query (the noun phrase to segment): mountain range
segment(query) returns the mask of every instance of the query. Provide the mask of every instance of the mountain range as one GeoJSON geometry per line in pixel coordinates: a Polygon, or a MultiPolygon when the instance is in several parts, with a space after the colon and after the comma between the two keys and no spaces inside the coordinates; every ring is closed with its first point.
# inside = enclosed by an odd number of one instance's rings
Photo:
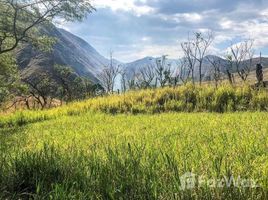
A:
{"type": "MultiPolygon", "coordinates": [[[[105,66],[109,65],[110,61],[95,50],[92,46],[82,39],[63,29],[57,28],[52,25],[44,29],[44,34],[45,34],[56,39],[56,43],[53,48],[52,52],[43,52],[39,50],[28,44],[24,45],[16,52],[17,60],[18,65],[21,72],[22,76],[26,78],[32,76],[37,73],[41,71],[52,71],[53,66],[57,64],[62,65],[70,66],[78,75],[82,76],[87,77],[93,82],[99,82],[98,75],[102,70],[105,66]]],[[[123,63],[114,59],[114,63],[118,65],[122,65],[126,70],[129,75],[130,73],[141,67],[155,64],[158,58],[150,57],[145,57],[145,58],[128,63],[123,63]]],[[[202,74],[206,75],[211,69],[209,62],[205,60],[203,66],[202,74]]],[[[167,62],[173,67],[177,66],[180,61],[179,59],[168,59],[167,62]]],[[[268,58],[262,58],[263,65],[268,67],[268,58]]],[[[260,61],[257,57],[253,62],[253,67],[260,61]]],[[[227,60],[214,56],[209,56],[219,59],[224,63],[227,60]]],[[[196,65],[196,74],[198,71],[196,65]]],[[[226,70],[220,69],[224,72],[226,70]]],[[[235,72],[234,68],[232,72],[235,72]]]]}

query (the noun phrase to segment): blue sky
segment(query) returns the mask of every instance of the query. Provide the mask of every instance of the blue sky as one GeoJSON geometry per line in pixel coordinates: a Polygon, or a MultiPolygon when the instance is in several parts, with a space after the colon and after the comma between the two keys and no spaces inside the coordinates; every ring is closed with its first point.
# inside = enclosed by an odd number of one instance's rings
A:
{"type": "Polygon", "coordinates": [[[215,37],[212,47],[210,49],[210,54],[216,54],[223,55],[230,44],[246,39],[250,38],[254,39],[254,46],[258,55],[261,50],[264,55],[268,55],[268,0],[95,0],[91,3],[97,8],[97,11],[89,15],[87,19],[80,23],[66,23],[59,25],[86,40],[104,56],[108,56],[111,49],[114,53],[114,55],[119,61],[128,62],[148,56],[155,56],[168,55],[172,58],[178,58],[182,56],[179,44],[187,39],[188,34],[197,31],[201,31],[213,30],[215,37]]]}

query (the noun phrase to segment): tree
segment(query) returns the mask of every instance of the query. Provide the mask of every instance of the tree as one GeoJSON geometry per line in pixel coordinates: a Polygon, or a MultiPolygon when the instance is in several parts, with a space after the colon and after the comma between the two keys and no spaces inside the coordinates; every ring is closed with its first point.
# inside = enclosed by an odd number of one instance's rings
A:
{"type": "Polygon", "coordinates": [[[199,73],[199,83],[201,86],[203,77],[202,72],[202,68],[204,59],[206,55],[207,51],[213,40],[213,34],[212,32],[208,32],[205,34],[200,33],[202,32],[199,32],[195,33],[195,38],[194,42],[197,49],[197,54],[192,55],[194,56],[196,55],[195,59],[196,59],[198,63],[199,73]]]}
{"type": "Polygon", "coordinates": [[[102,71],[98,74],[98,77],[102,85],[108,94],[113,93],[114,88],[115,84],[115,81],[117,77],[120,73],[121,69],[120,65],[118,65],[114,64],[114,62],[112,52],[110,54],[110,63],[109,65],[104,67],[102,71]]]}
{"type": "Polygon", "coordinates": [[[62,100],[60,101],[70,102],[76,100],[84,99],[91,96],[97,96],[102,94],[104,89],[102,88],[100,84],[95,84],[91,82],[88,78],[79,76],[70,66],[55,65],[53,75],[55,80],[54,81],[58,86],[58,92],[57,96],[62,100]]]}
{"type": "Polygon", "coordinates": [[[165,55],[158,59],[156,59],[155,71],[157,84],[156,85],[157,87],[159,82],[160,87],[164,87],[166,84],[171,83],[172,74],[171,69],[171,64],[167,63],[167,55],[165,55]]]}
{"type": "Polygon", "coordinates": [[[227,54],[225,58],[226,58],[226,62],[227,61],[225,66],[226,70],[226,73],[228,77],[228,82],[229,80],[230,85],[233,85],[235,81],[234,79],[234,75],[232,74],[233,66],[233,61],[231,56],[227,54]]]}
{"type": "Polygon", "coordinates": [[[153,84],[152,84],[155,79],[156,75],[155,69],[153,65],[146,65],[148,66],[141,67],[139,68],[138,73],[137,75],[136,73],[137,81],[137,86],[142,89],[147,89],[153,87],[153,84]]]}
{"type": "Polygon", "coordinates": [[[221,60],[215,56],[209,57],[210,56],[206,57],[207,61],[210,63],[211,69],[210,73],[215,83],[216,88],[218,87],[219,83],[219,82],[222,78],[222,74],[221,70],[222,64],[221,60]]]}
{"type": "Polygon", "coordinates": [[[120,73],[121,79],[121,90],[124,94],[127,90],[127,73],[126,69],[121,69],[120,73]]]}
{"type": "Polygon", "coordinates": [[[208,49],[212,43],[214,38],[213,33],[210,31],[206,33],[197,32],[195,33],[194,34],[193,38],[188,37],[188,41],[184,43],[181,44],[184,54],[189,64],[192,74],[192,78],[194,84],[194,69],[196,64],[198,64],[199,76],[199,83],[201,86],[202,82],[203,76],[202,72],[203,62],[208,50],[208,49]]]}
{"type": "Polygon", "coordinates": [[[89,91],[86,91],[93,85],[90,81],[85,78],[80,77],[72,68],[68,66],[56,65],[54,67],[54,71],[53,75],[55,78],[54,82],[55,81],[59,87],[59,93],[58,95],[62,101],[70,102],[74,100],[81,99],[85,98],[85,97],[89,91]]]}
{"type": "MultiPolygon", "coordinates": [[[[79,76],[70,66],[55,65],[52,72],[44,71],[39,71],[36,75],[22,80],[29,86],[28,91],[29,95],[23,95],[23,100],[27,103],[28,100],[32,98],[35,103],[39,105],[42,109],[51,107],[51,103],[56,99],[60,99],[61,103],[65,102],[67,103],[76,100],[81,100],[86,98],[90,96],[94,96],[102,94],[103,88],[98,84],[93,84],[89,79],[79,76]]],[[[28,108],[30,109],[29,103],[28,108]]]]}
{"type": "Polygon", "coordinates": [[[177,76],[182,83],[185,84],[187,83],[190,77],[191,71],[192,70],[191,66],[188,61],[186,57],[185,57],[181,59],[180,58],[180,63],[178,64],[179,70],[177,73],[178,74],[177,76]]]}
{"type": "Polygon", "coordinates": [[[67,102],[72,100],[74,96],[73,94],[72,85],[74,83],[72,83],[76,76],[75,76],[74,72],[71,68],[67,66],[55,65],[54,68],[54,75],[58,81],[59,83],[59,94],[61,101],[67,101],[67,102]]]}
{"type": "Polygon", "coordinates": [[[68,21],[81,20],[89,13],[94,9],[87,0],[23,0],[0,0],[0,13],[1,11],[0,20],[0,54],[12,51],[22,42],[30,42],[34,44],[38,44],[43,43],[47,44],[48,40],[46,37],[39,35],[39,25],[50,22],[57,17],[62,18],[68,21]]]}
{"type": "Polygon", "coordinates": [[[188,41],[183,43],[181,43],[181,47],[184,54],[184,62],[186,62],[182,64],[185,66],[188,66],[191,76],[192,83],[195,84],[194,69],[195,71],[196,61],[196,57],[197,51],[196,47],[191,41],[189,37],[188,36],[188,41]]]}
{"type": "Polygon", "coordinates": [[[133,70],[132,68],[130,75],[127,80],[127,85],[129,90],[135,90],[137,87],[137,80],[138,72],[137,74],[135,67],[133,70]]]}
{"type": "Polygon", "coordinates": [[[89,79],[85,78],[83,78],[84,83],[85,85],[86,97],[94,97],[103,95],[105,93],[105,89],[103,88],[101,84],[97,83],[96,84],[92,84],[92,83],[89,79]]]}
{"type": "Polygon", "coordinates": [[[232,63],[240,78],[245,82],[247,79],[250,72],[251,72],[253,61],[254,52],[253,47],[254,41],[250,39],[251,40],[246,40],[234,45],[231,45],[226,57],[229,63],[232,63]]]}
{"type": "Polygon", "coordinates": [[[28,97],[33,97],[34,99],[41,108],[44,109],[48,107],[50,101],[51,102],[54,98],[56,98],[58,89],[57,84],[53,79],[49,72],[39,72],[35,77],[31,77],[29,78],[23,79],[23,82],[27,84],[29,89],[28,90],[29,94],[30,92],[30,96],[28,97]]]}
{"type": "Polygon", "coordinates": [[[15,59],[14,59],[12,54],[6,53],[8,54],[4,54],[0,55],[0,106],[2,106],[4,102],[10,99],[12,95],[15,97],[17,93],[23,90],[24,88],[22,86],[20,81],[16,63],[15,59]]]}

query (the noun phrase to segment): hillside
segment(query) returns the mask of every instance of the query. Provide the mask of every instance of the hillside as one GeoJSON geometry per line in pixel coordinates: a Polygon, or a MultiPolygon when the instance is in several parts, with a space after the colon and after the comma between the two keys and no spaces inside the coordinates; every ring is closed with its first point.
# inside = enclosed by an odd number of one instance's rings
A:
{"type": "Polygon", "coordinates": [[[29,45],[25,45],[17,51],[17,60],[23,77],[28,77],[37,72],[38,71],[51,71],[51,68],[56,64],[67,65],[73,68],[75,72],[81,76],[86,76],[95,82],[98,81],[97,75],[105,65],[106,65],[110,62],[106,58],[101,55],[90,45],[86,42],[80,38],[62,29],[59,29],[53,26],[46,27],[44,31],[48,36],[53,37],[57,40],[57,43],[55,44],[51,53],[45,53],[37,50],[29,45]]]}

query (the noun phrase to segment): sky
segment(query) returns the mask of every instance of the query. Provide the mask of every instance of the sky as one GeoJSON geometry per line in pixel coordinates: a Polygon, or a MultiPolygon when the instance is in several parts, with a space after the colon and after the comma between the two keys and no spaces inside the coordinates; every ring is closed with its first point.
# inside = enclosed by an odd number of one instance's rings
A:
{"type": "Polygon", "coordinates": [[[157,57],[163,55],[167,55],[171,58],[179,58],[183,55],[180,46],[181,43],[187,40],[188,35],[197,32],[213,31],[215,37],[212,45],[209,50],[209,54],[224,55],[229,46],[247,39],[254,39],[254,45],[256,56],[261,50],[263,55],[268,55],[268,0],[91,0],[92,5],[98,10],[88,15],[87,19],[81,22],[58,24],[62,27],[85,40],[104,56],[108,57],[110,51],[114,51],[114,57],[123,62],[129,62],[149,56],[157,57]]]}

